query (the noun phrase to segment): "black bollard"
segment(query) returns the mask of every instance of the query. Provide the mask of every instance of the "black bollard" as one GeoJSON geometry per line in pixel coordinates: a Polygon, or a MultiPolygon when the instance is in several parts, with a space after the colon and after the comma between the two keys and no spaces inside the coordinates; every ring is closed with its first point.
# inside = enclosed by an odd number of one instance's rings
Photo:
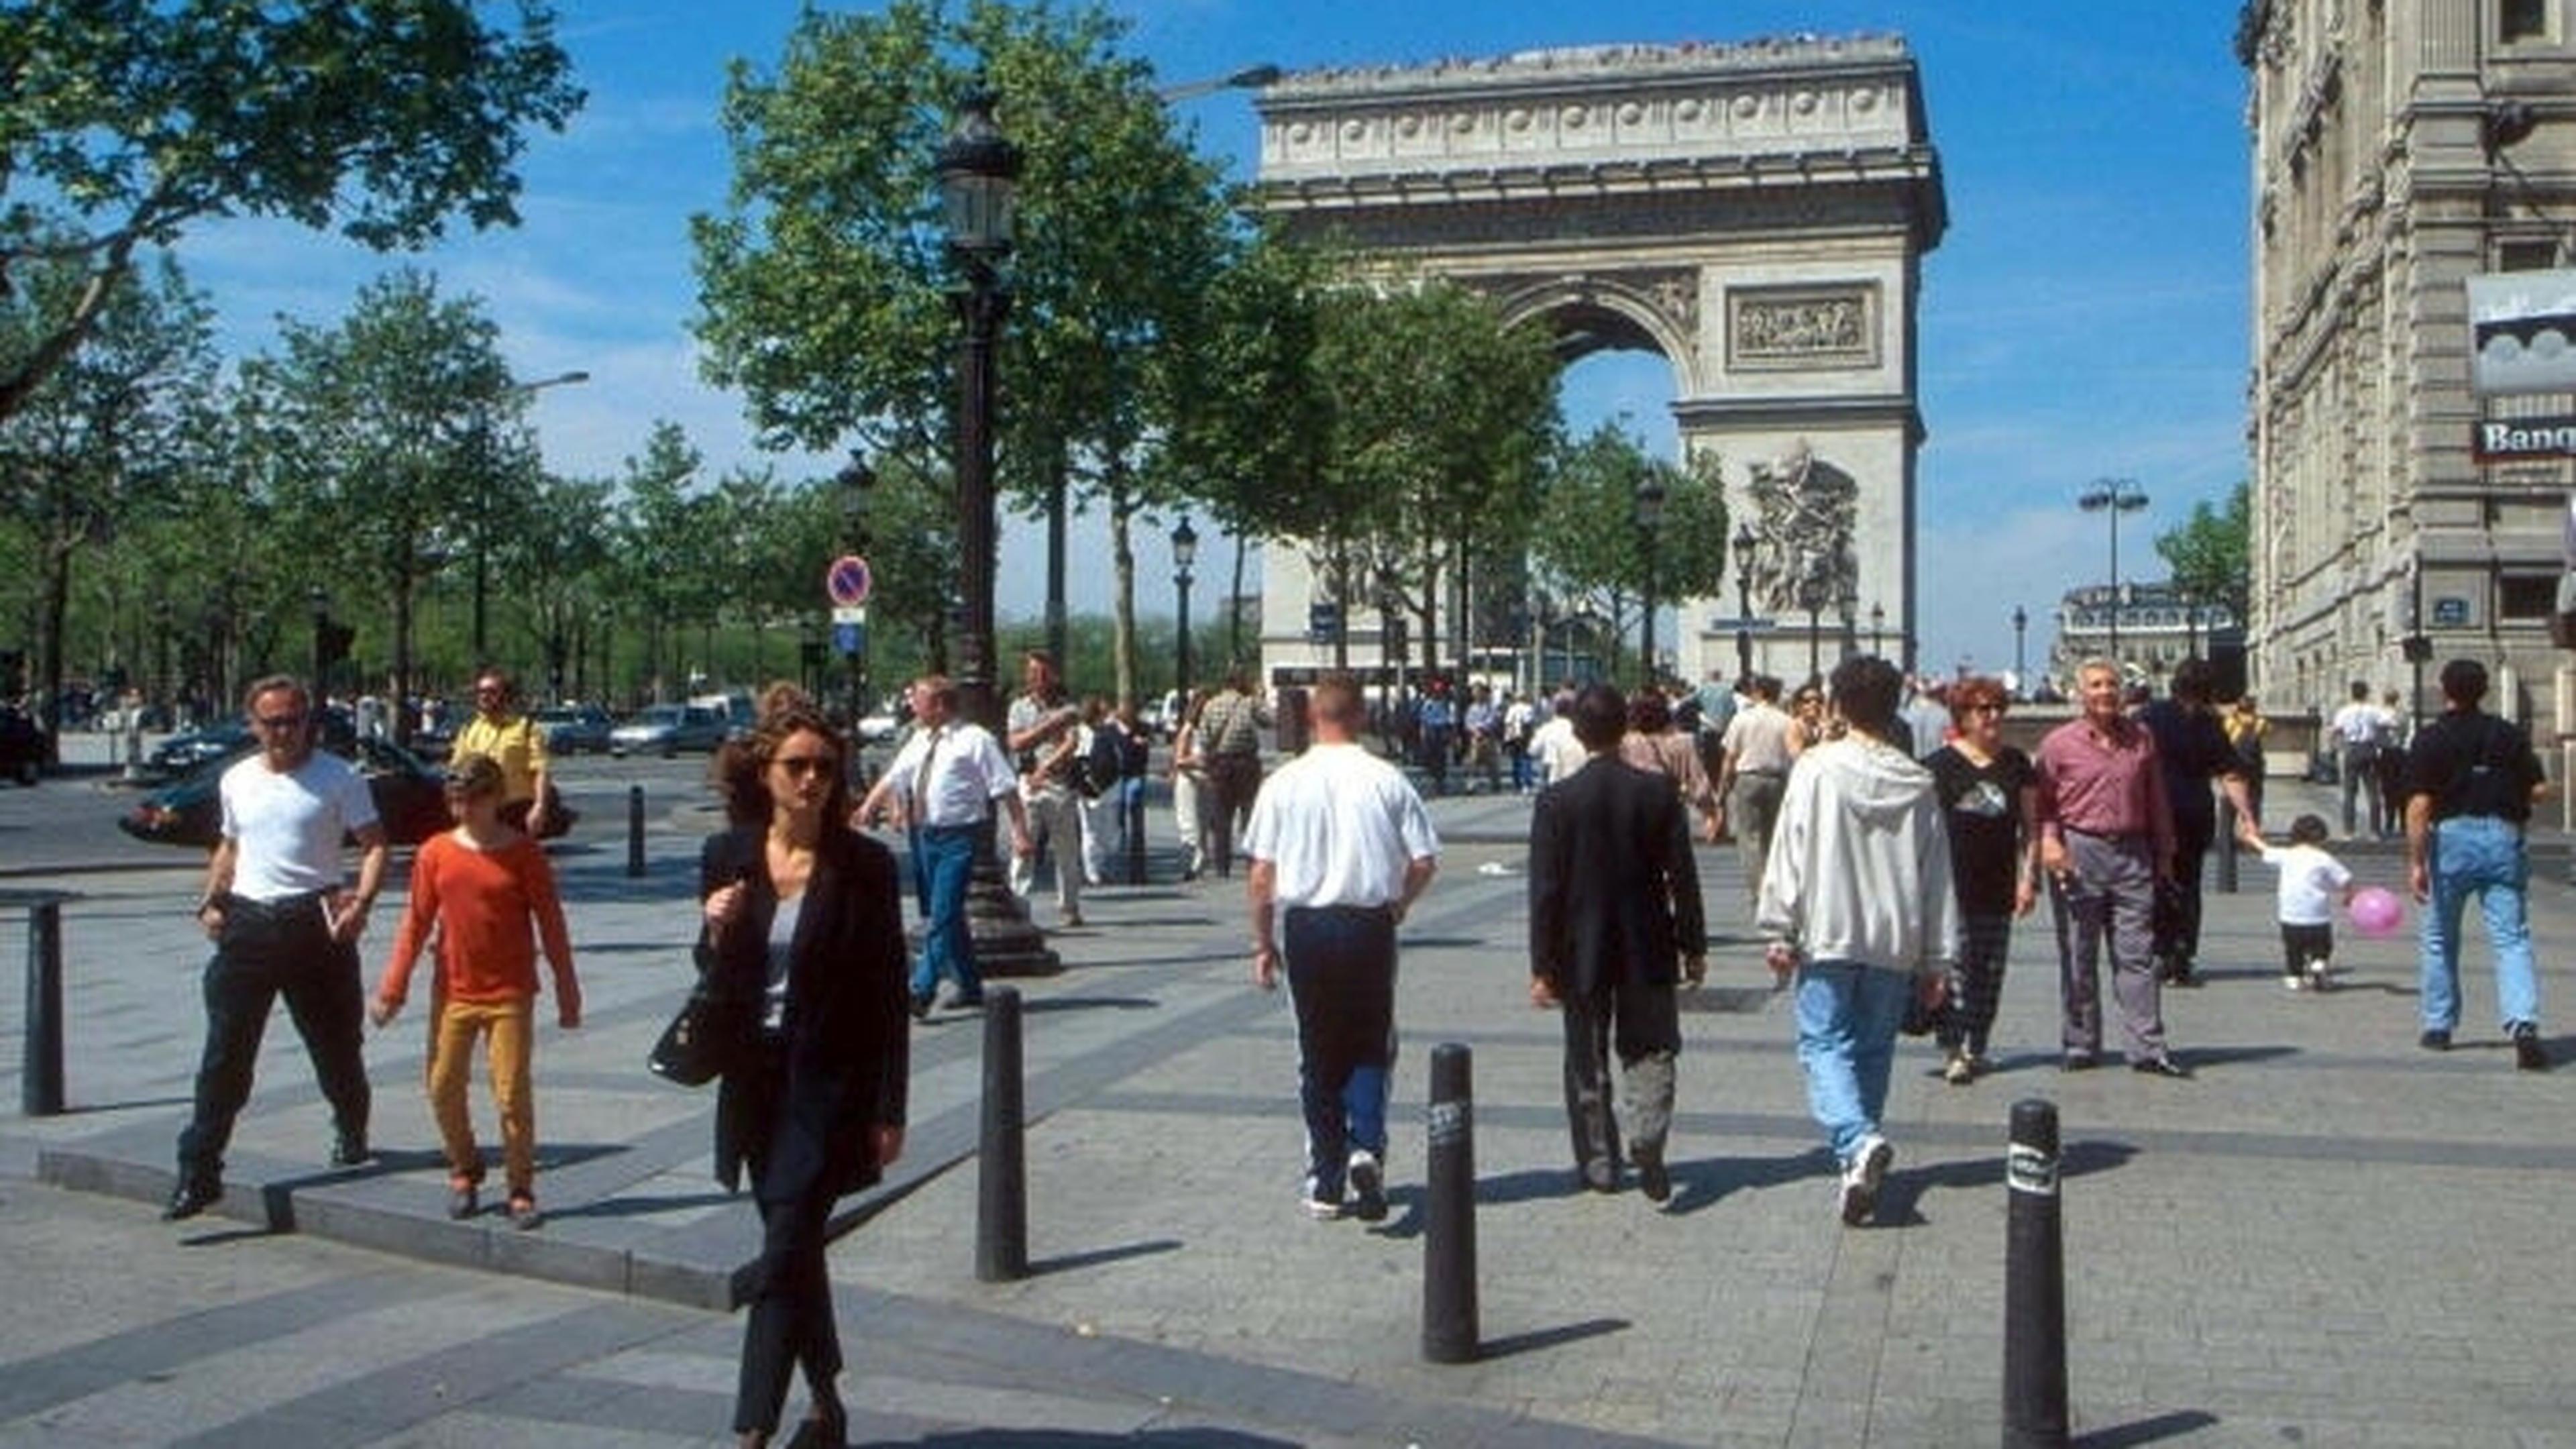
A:
{"type": "Polygon", "coordinates": [[[25,1008],[26,1022],[25,1056],[22,1067],[22,1111],[29,1117],[59,1115],[64,1111],[62,976],[62,944],[59,901],[48,900],[31,903],[25,1008]]]}
{"type": "Polygon", "coordinates": [[[640,784],[630,786],[628,797],[628,849],[626,875],[630,878],[642,878],[645,874],[645,792],[640,784]]]}
{"type": "Polygon", "coordinates": [[[1471,1052],[1465,1044],[1443,1043],[1432,1050],[1426,1178],[1424,1304],[1422,1351],[1425,1358],[1434,1363],[1473,1363],[1480,1355],[1476,1257],[1471,1052]]]}
{"type": "Polygon", "coordinates": [[[1127,843],[1127,879],[1131,885],[1143,885],[1146,881],[1146,811],[1141,788],[1132,799],[1123,803],[1121,809],[1122,832],[1127,843]]]}
{"type": "Polygon", "coordinates": [[[2218,890],[2225,895],[2237,893],[2239,886],[2239,852],[2241,847],[2236,835],[2239,817],[2232,798],[2222,796],[2219,806],[2219,818],[2216,844],[2219,852],[2218,869],[2218,890]]]}
{"type": "Polygon", "coordinates": [[[2069,1443],[2065,1341],[2065,1315],[2059,1182],[2059,1127],[2055,1105],[2042,1099],[2023,1099],[2012,1106],[2007,1168],[2008,1204],[2005,1310],[2003,1446],[2007,1449],[2064,1449],[2069,1443]]]}
{"type": "Polygon", "coordinates": [[[985,1010],[983,1094],[979,1164],[976,1272],[979,1281],[995,1283],[1025,1278],[1028,1268],[1020,993],[1013,987],[997,986],[988,989],[985,1010]]]}

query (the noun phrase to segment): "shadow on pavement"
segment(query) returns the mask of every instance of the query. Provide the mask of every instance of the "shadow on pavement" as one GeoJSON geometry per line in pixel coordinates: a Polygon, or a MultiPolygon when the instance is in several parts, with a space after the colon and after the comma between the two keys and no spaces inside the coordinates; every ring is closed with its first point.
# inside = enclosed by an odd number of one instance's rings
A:
{"type": "Polygon", "coordinates": [[[1477,1347],[1477,1359],[1488,1362],[1527,1352],[1542,1350],[1630,1329],[1634,1325],[1627,1319],[1599,1318],[1483,1341],[1477,1347]]]}
{"type": "Polygon", "coordinates": [[[2220,1421],[2216,1415],[2201,1411],[2175,1411],[2128,1424],[2111,1426],[2091,1431],[2073,1441],[2077,1449],[2128,1449],[2190,1434],[2216,1426],[2220,1421]]]}
{"type": "Polygon", "coordinates": [[[1128,1259],[1179,1251],[1184,1246],[1180,1241],[1166,1239],[1147,1241],[1071,1254],[1060,1255],[1032,1262],[1027,1271],[1028,1277],[1039,1277],[1074,1271],[1128,1259]]]}

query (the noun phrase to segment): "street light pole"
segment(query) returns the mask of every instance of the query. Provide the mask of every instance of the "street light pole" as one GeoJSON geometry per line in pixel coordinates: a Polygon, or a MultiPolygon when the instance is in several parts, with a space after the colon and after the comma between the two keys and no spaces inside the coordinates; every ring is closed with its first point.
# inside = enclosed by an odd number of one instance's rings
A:
{"type": "Polygon", "coordinates": [[[2143,510],[2151,500],[2135,480],[2123,478],[2098,479],[2078,497],[2079,507],[2085,512],[2104,512],[2108,516],[2110,576],[2107,656],[2115,666],[2120,663],[2118,633],[2120,594],[2117,539],[2120,515],[2143,510]]]}
{"type": "MultiPolygon", "coordinates": [[[[1192,645],[1189,604],[1198,537],[1185,514],[1171,534],[1170,539],[1175,567],[1174,579],[1176,591],[1176,691],[1185,710],[1191,685],[1192,667],[1192,645]]],[[[1166,722],[1176,726],[1178,721],[1166,722]]]]}
{"type": "MultiPolygon", "coordinates": [[[[958,389],[954,469],[958,499],[961,614],[957,680],[961,717],[1000,737],[1005,729],[995,678],[994,595],[998,537],[994,483],[993,362],[998,332],[1012,300],[998,268],[1011,249],[1014,201],[1021,156],[993,119],[994,95],[979,82],[960,98],[951,131],[936,160],[947,250],[964,283],[950,292],[963,324],[957,357],[958,389]]],[[[994,820],[988,817],[977,839],[968,906],[968,927],[979,970],[988,976],[1052,971],[1058,962],[1004,881],[994,841],[994,820]]]]}
{"type": "Polygon", "coordinates": [[[329,624],[329,597],[323,587],[317,584],[309,587],[308,593],[312,622],[312,651],[311,692],[313,708],[318,712],[327,700],[327,690],[324,678],[326,670],[326,635],[329,624]]]}
{"type": "Polygon", "coordinates": [[[1873,603],[1869,612],[1871,626],[1870,635],[1872,656],[1883,656],[1882,640],[1884,619],[1884,609],[1882,604],[1873,603]]]}
{"type": "Polygon", "coordinates": [[[2024,645],[2028,618],[2023,606],[2015,605],[2011,618],[2015,634],[2015,686],[2017,690],[2027,691],[2024,645]]]}
{"type": "MultiPolygon", "coordinates": [[[[490,472],[498,457],[491,447],[491,414],[486,410],[483,434],[485,456],[476,480],[476,504],[473,531],[472,609],[471,620],[473,667],[481,670],[491,665],[487,642],[488,552],[491,508],[490,472]]],[[[527,382],[504,382],[500,396],[521,399],[551,387],[587,382],[591,374],[582,370],[569,370],[551,377],[527,382]]]]}
{"type": "Polygon", "coordinates": [[[1660,477],[1650,472],[1635,491],[1634,516],[1637,527],[1644,582],[1641,627],[1639,682],[1641,688],[1651,687],[1656,679],[1654,657],[1654,618],[1656,606],[1657,547],[1660,524],[1668,493],[1660,477]]]}

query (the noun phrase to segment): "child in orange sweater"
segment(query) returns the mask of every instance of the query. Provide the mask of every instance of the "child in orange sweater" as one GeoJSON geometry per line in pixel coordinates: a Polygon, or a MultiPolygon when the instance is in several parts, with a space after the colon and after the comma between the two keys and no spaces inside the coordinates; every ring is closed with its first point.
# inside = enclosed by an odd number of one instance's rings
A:
{"type": "Polygon", "coordinates": [[[534,1195],[534,1110],[530,1068],[537,980],[531,921],[552,971],[561,1027],[572,1030],[580,1023],[581,1001],[568,935],[551,867],[537,843],[501,820],[503,781],[499,765],[487,756],[472,755],[448,770],[447,800],[458,826],[421,845],[414,862],[407,909],[369,1013],[380,1028],[401,1010],[416,957],[437,928],[437,972],[428,1094],[450,1168],[449,1215],[460,1220],[473,1215],[484,1168],[465,1097],[474,1040],[484,1037],[501,1127],[510,1221],[520,1229],[536,1228],[540,1220],[534,1195]]]}

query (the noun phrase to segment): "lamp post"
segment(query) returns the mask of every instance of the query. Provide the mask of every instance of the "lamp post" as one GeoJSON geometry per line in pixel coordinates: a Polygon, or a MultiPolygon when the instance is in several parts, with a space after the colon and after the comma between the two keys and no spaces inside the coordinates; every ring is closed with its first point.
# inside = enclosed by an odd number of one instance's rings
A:
{"type": "Polygon", "coordinates": [[[1873,655],[1883,655],[1882,640],[1884,620],[1884,609],[1882,604],[1873,603],[1869,611],[1871,651],[1873,655]]]}
{"type": "Polygon", "coordinates": [[[2149,497],[2133,479],[2107,478],[2095,481],[2078,498],[2079,507],[2086,512],[2107,513],[2109,528],[2110,593],[2109,597],[2107,657],[2116,665],[2120,662],[2118,634],[2120,591],[2117,544],[2119,520],[2122,514],[2140,511],[2149,504],[2149,497]]]}
{"type": "MultiPolygon", "coordinates": [[[[1012,249],[1015,194],[1022,156],[993,118],[994,95],[978,81],[962,98],[937,162],[946,251],[962,280],[950,293],[963,323],[957,357],[958,395],[954,465],[959,511],[960,617],[957,632],[959,715],[1000,737],[1005,727],[995,679],[994,596],[998,531],[994,486],[994,358],[998,333],[1012,299],[999,268],[1012,249]]],[[[1057,959],[1004,881],[994,843],[994,820],[989,819],[978,837],[967,919],[979,970],[988,975],[1028,974],[1054,969],[1057,959]]]]}
{"type": "MultiPolygon", "coordinates": [[[[472,600],[471,625],[473,664],[478,670],[491,664],[487,648],[487,600],[491,470],[496,459],[490,447],[491,417],[487,409],[484,419],[484,466],[478,470],[473,540],[472,600]]],[[[591,374],[582,370],[569,370],[551,377],[527,382],[505,382],[499,396],[507,398],[523,398],[552,387],[588,382],[591,374]]]]}
{"type": "Polygon", "coordinates": [[[1176,689],[1185,709],[1191,685],[1192,665],[1192,645],[1189,604],[1198,537],[1185,514],[1170,534],[1176,594],[1176,689]]]}
{"type": "Polygon", "coordinates": [[[1650,472],[1636,489],[1633,506],[1643,570],[1643,589],[1639,679],[1640,687],[1650,687],[1655,679],[1654,646],[1654,618],[1656,607],[1657,548],[1660,526],[1669,491],[1659,477],[1650,472]]]}
{"type": "Polygon", "coordinates": [[[2024,647],[2028,617],[2023,607],[2016,605],[2011,616],[2015,637],[2015,650],[2014,683],[2017,691],[2027,691],[2024,647]]]}
{"type": "Polygon", "coordinates": [[[1752,556],[1757,540],[1748,524],[1739,523],[1730,543],[1735,558],[1738,599],[1737,637],[1738,683],[1750,679],[1753,673],[1751,630],[1752,610],[1750,600],[1752,556]]]}
{"type": "MultiPolygon", "coordinates": [[[[870,493],[877,480],[874,470],[863,456],[853,451],[849,464],[836,476],[845,496],[843,539],[847,552],[863,559],[872,544],[867,518],[870,493]]],[[[866,628],[863,611],[847,639],[850,646],[844,651],[850,696],[849,717],[854,725],[868,714],[866,666],[866,628]]]]}
{"type": "Polygon", "coordinates": [[[323,587],[317,584],[309,587],[308,594],[312,624],[312,654],[311,689],[313,706],[318,712],[327,697],[324,676],[326,668],[326,637],[329,624],[329,597],[323,587]]]}

